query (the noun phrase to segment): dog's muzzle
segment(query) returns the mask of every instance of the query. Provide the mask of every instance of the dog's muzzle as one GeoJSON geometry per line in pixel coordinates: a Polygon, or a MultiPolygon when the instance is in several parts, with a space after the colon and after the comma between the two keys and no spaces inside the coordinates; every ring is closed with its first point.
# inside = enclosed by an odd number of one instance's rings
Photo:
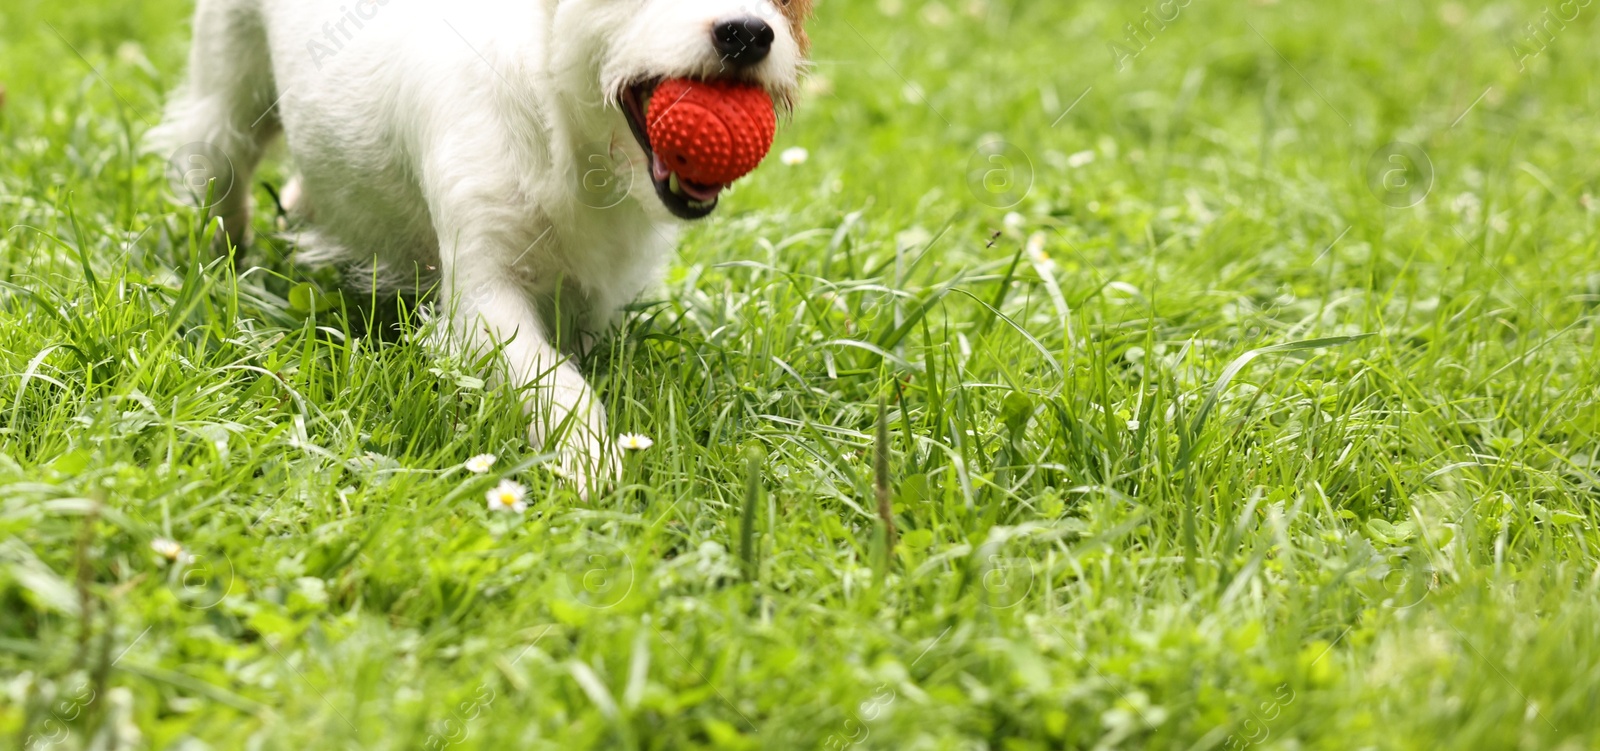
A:
{"type": "Polygon", "coordinates": [[[727,186],[723,184],[701,184],[686,180],[672,172],[651,146],[647,128],[650,98],[658,85],[659,81],[649,81],[626,86],[623,92],[621,105],[631,130],[645,153],[650,166],[650,176],[660,200],[673,215],[688,220],[704,218],[715,210],[721,193],[727,186]]]}

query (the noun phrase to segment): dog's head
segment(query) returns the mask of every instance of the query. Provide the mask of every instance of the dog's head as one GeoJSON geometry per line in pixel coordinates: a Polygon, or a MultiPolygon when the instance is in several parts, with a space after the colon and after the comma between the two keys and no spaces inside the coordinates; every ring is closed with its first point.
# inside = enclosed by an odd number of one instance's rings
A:
{"type": "Polygon", "coordinates": [[[558,44],[588,51],[588,59],[570,61],[587,76],[598,76],[585,84],[595,86],[613,114],[626,122],[657,198],[674,216],[694,220],[711,214],[725,185],[700,185],[676,178],[652,150],[646,121],[650,98],[658,84],[665,79],[734,80],[762,86],[783,111],[792,106],[809,44],[803,26],[811,11],[812,0],[559,0],[554,28],[558,44]]]}

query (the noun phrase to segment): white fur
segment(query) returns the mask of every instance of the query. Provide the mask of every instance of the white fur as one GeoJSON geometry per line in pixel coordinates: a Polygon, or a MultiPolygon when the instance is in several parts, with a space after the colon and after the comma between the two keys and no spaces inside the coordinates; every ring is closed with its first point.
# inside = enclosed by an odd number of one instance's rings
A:
{"type": "Polygon", "coordinates": [[[214,209],[235,243],[243,243],[249,223],[250,175],[268,142],[282,131],[299,174],[287,194],[307,228],[295,238],[304,262],[341,264],[387,288],[435,279],[457,343],[470,352],[497,345],[504,359],[502,377],[527,390],[532,443],[558,440],[582,490],[616,470],[602,411],[584,378],[552,340],[569,325],[589,337],[612,326],[618,310],[658,278],[674,245],[677,223],[656,198],[645,159],[614,99],[625,84],[645,78],[738,76],[764,85],[781,103],[791,99],[803,59],[799,43],[770,0],[199,0],[188,80],[149,139],[157,149],[207,142],[228,157],[213,176],[233,189],[214,209]],[[748,70],[729,72],[710,41],[713,20],[751,14],[770,19],[777,36],[769,58],[748,70]],[[577,188],[584,178],[630,180],[633,186],[610,206],[577,188]]]}

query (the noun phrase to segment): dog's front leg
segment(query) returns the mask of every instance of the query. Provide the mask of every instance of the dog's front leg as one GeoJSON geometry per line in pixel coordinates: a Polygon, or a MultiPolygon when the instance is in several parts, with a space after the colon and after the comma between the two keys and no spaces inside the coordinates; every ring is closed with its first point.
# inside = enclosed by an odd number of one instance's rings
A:
{"type": "Polygon", "coordinates": [[[561,468],[585,498],[620,477],[620,465],[609,444],[603,407],[573,363],[551,341],[532,296],[513,269],[475,259],[472,264],[454,264],[443,285],[443,301],[449,311],[453,336],[474,356],[497,350],[501,361],[496,373],[521,391],[530,422],[529,439],[535,448],[554,444],[561,456],[561,468]]]}

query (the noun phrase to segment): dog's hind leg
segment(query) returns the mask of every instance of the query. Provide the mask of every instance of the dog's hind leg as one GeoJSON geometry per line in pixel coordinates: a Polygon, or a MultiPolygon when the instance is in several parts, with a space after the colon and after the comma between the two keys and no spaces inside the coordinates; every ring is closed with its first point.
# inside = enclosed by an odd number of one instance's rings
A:
{"type": "Polygon", "coordinates": [[[228,240],[240,247],[248,240],[252,175],[268,143],[281,127],[273,110],[278,98],[260,0],[200,0],[196,11],[187,80],[167,106],[162,123],[146,136],[147,146],[169,160],[169,177],[179,198],[207,208],[211,217],[220,217],[228,240]]]}

